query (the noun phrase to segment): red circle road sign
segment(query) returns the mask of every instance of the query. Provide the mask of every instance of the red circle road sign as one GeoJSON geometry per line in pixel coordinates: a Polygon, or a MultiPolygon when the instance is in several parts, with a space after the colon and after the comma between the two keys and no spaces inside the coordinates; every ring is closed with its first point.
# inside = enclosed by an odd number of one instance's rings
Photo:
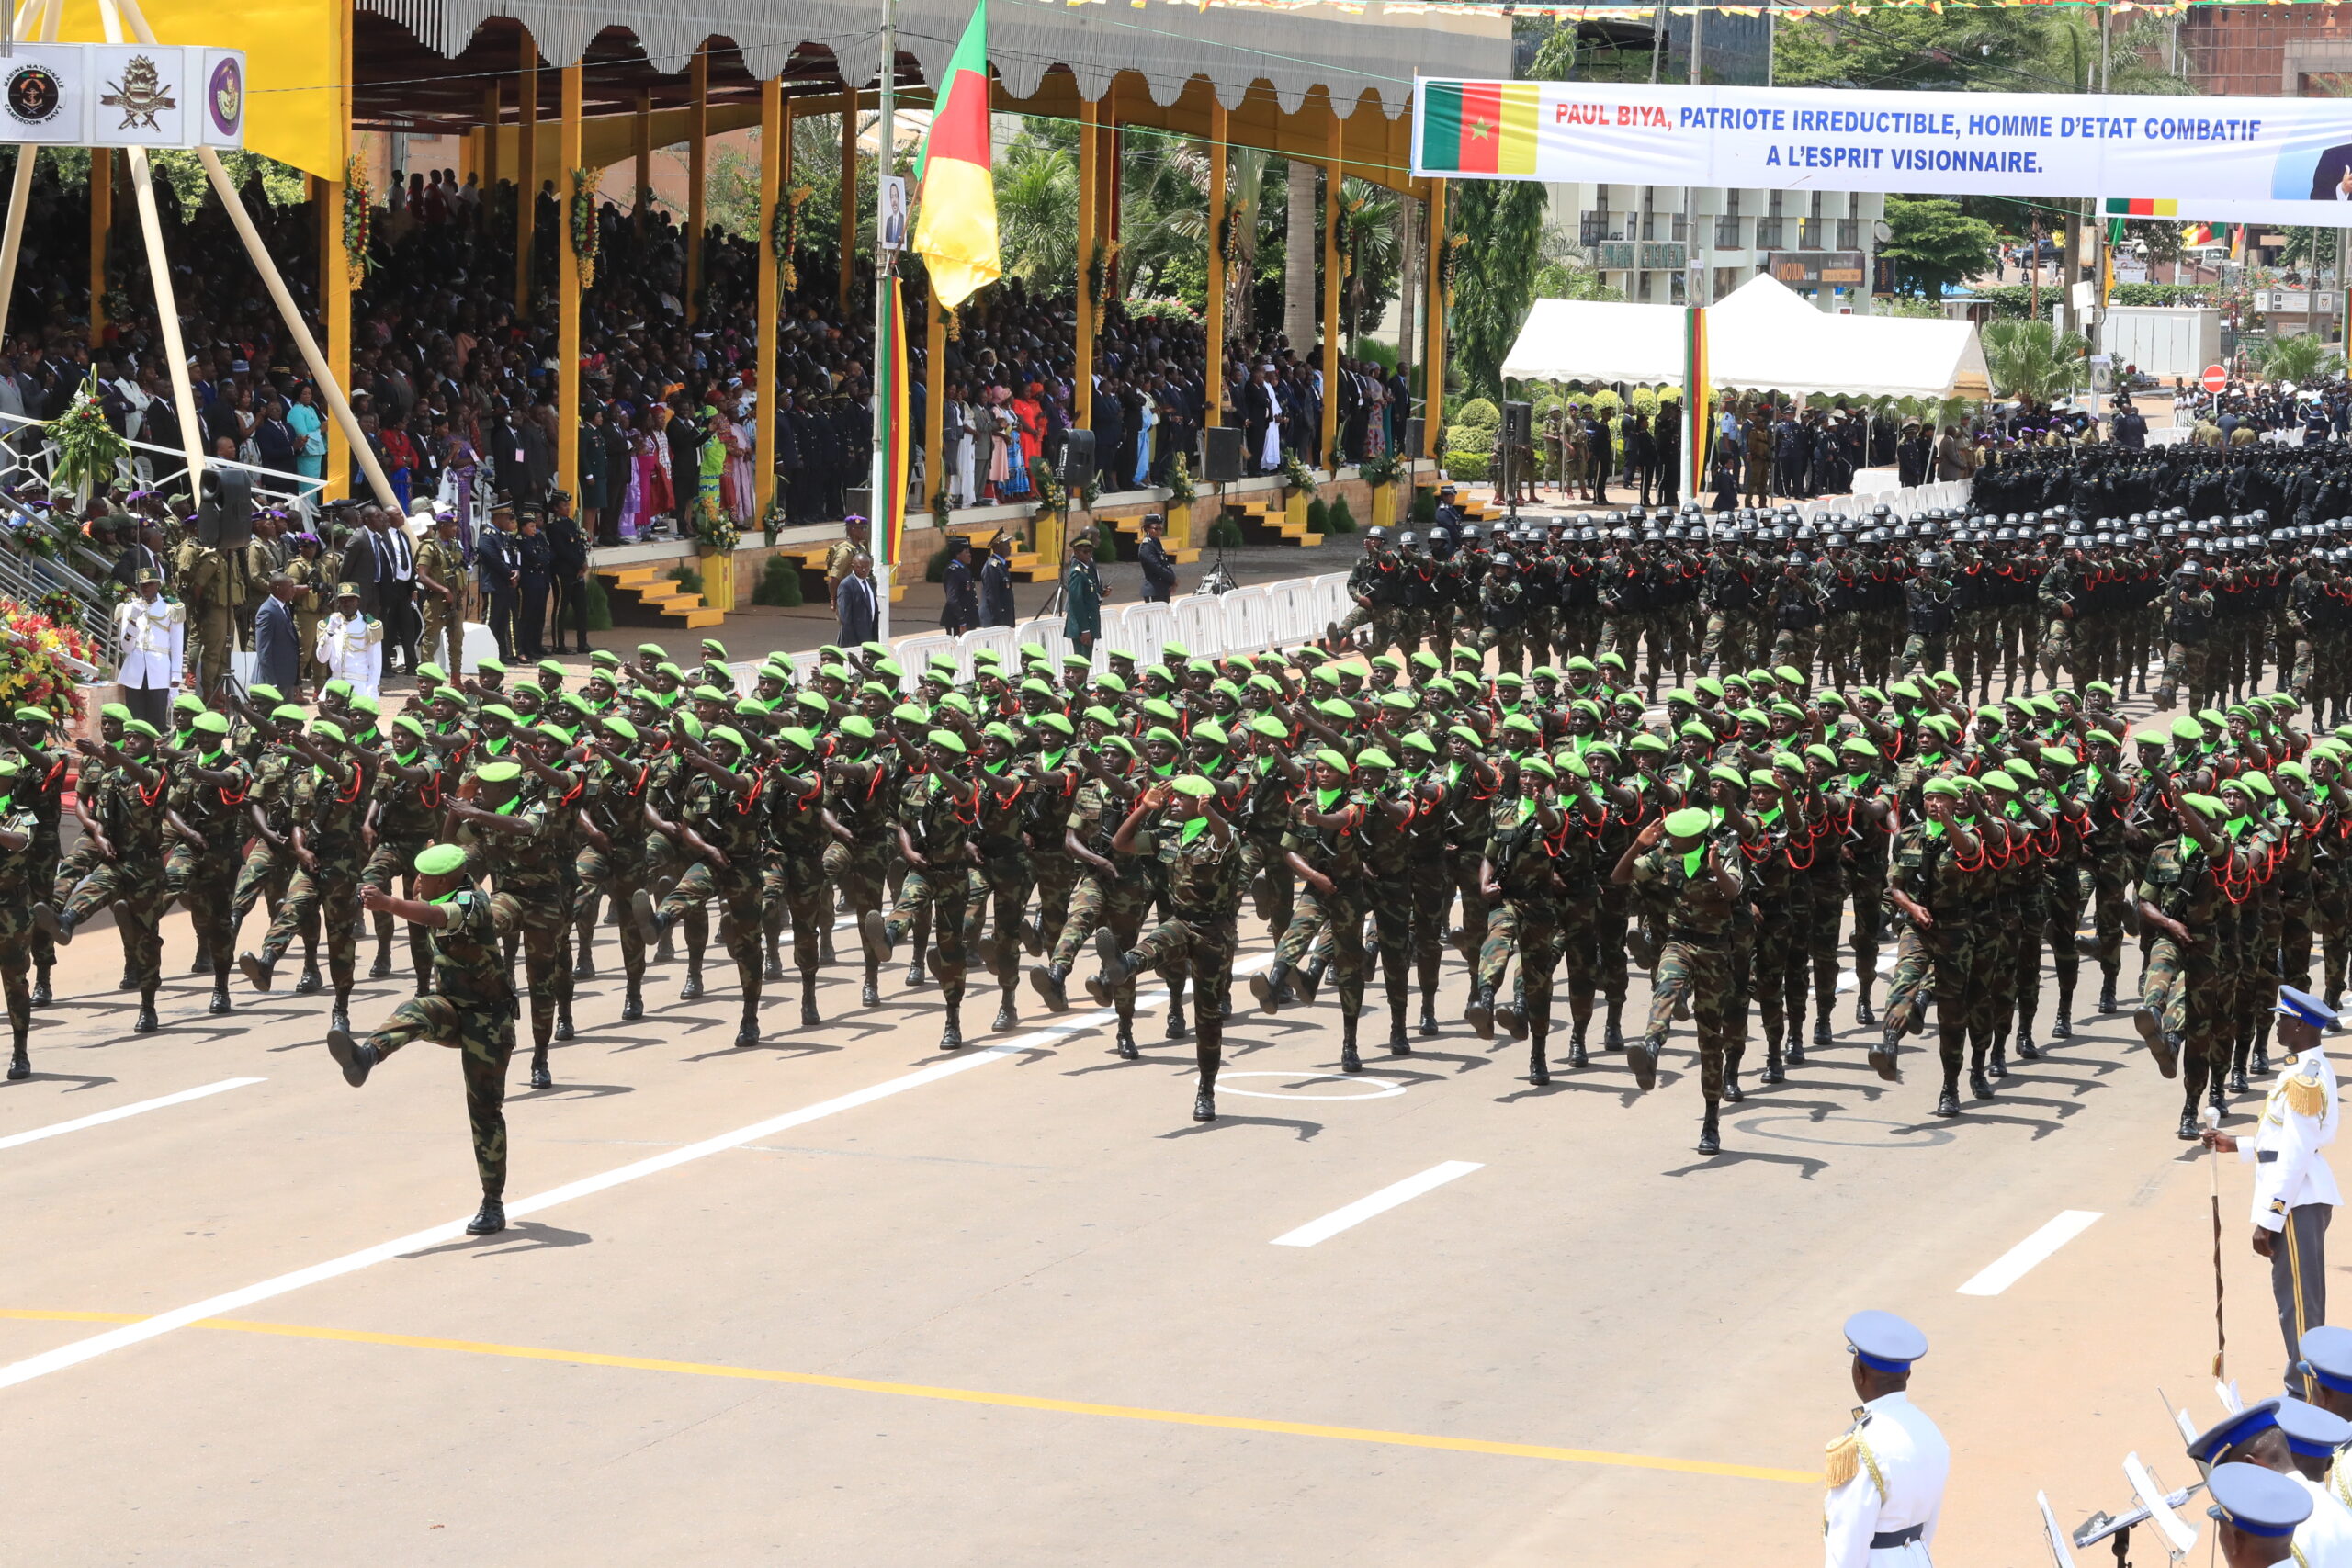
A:
{"type": "Polygon", "coordinates": [[[2212,393],[2220,393],[2227,384],[2227,376],[2223,367],[2218,364],[2207,367],[2201,377],[2201,384],[2206,390],[2212,393]]]}

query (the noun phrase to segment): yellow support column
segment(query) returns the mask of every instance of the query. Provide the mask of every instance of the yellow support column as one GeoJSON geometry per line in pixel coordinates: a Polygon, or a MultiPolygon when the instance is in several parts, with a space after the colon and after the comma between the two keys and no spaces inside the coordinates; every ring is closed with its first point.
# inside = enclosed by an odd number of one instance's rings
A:
{"type": "Polygon", "coordinates": [[[1097,102],[1081,99],[1080,109],[1075,343],[1074,406],[1075,423],[1079,427],[1091,429],[1095,317],[1095,305],[1091,279],[1091,265],[1100,222],[1098,194],[1100,183],[1101,107],[1097,102]]]}
{"type": "Polygon", "coordinates": [[[1421,457],[1434,459],[1442,441],[1446,343],[1445,301],[1442,274],[1447,243],[1447,184],[1442,180],[1432,180],[1428,199],[1428,235],[1425,270],[1427,292],[1424,324],[1424,427],[1421,457]]]}
{"type": "Polygon", "coordinates": [[[634,188],[632,192],[632,222],[634,231],[641,236],[650,218],[650,202],[652,96],[650,90],[639,94],[636,115],[634,142],[634,188]]]}
{"type": "Polygon", "coordinates": [[[527,319],[530,310],[536,227],[536,197],[538,190],[537,141],[538,113],[537,55],[535,41],[526,28],[521,34],[518,82],[518,155],[514,181],[517,192],[516,305],[518,314],[527,319]]]}
{"type": "Polygon", "coordinates": [[[789,124],[785,113],[780,76],[763,81],[761,85],[761,158],[759,197],[759,269],[756,310],[757,338],[754,361],[753,408],[755,436],[754,510],[758,520],[764,521],[775,491],[777,449],[776,364],[782,305],[779,269],[783,259],[775,253],[774,220],[782,191],[789,124]]]}
{"type": "MultiPolygon", "coordinates": [[[[104,299],[107,284],[107,254],[110,238],[114,153],[110,149],[92,148],[90,157],[89,286],[90,289],[90,341],[94,353],[107,324],[104,299]]],[[[31,154],[32,149],[20,149],[20,156],[31,154]]]]}
{"type": "Polygon", "coordinates": [[[690,66],[691,103],[689,112],[689,182],[686,245],[686,312],[689,322],[699,321],[699,297],[704,275],[704,243],[707,216],[706,195],[707,159],[708,82],[708,53],[707,44],[697,47],[690,66]]]}
{"type": "Polygon", "coordinates": [[[1215,428],[1221,424],[1225,364],[1223,346],[1226,334],[1227,277],[1223,231],[1228,199],[1228,173],[1227,110],[1212,90],[1209,113],[1209,211],[1206,299],[1206,330],[1207,359],[1204,424],[1215,428]]]}
{"type": "Polygon", "coordinates": [[[1339,243],[1343,171],[1343,129],[1334,102],[1329,133],[1323,219],[1322,380],[1321,422],[1317,458],[1307,466],[1317,468],[1328,463],[1334,473],[1340,465],[1332,453],[1338,433],[1338,389],[1340,342],[1340,254],[1339,243]]]}
{"type": "Polygon", "coordinates": [[[847,94],[842,118],[842,143],[838,223],[839,230],[838,308],[845,313],[850,304],[854,276],[857,217],[857,100],[855,92],[847,94]]]}
{"type": "Polygon", "coordinates": [[[582,288],[579,257],[571,239],[571,202],[582,187],[573,172],[582,167],[583,67],[574,64],[560,68],[558,194],[558,219],[555,241],[558,255],[558,400],[557,471],[559,487],[578,499],[580,491],[580,431],[582,421],[580,358],[582,288]]]}
{"type": "MultiPolygon", "coordinates": [[[[345,183],[342,179],[316,183],[319,224],[320,292],[324,353],[335,384],[347,389],[351,386],[352,281],[344,243],[345,183]]],[[[336,167],[347,170],[351,151],[353,56],[351,4],[345,0],[330,8],[336,32],[337,125],[342,146],[336,167]]],[[[323,498],[330,501],[348,498],[352,457],[348,438],[339,421],[321,410],[327,448],[323,464],[323,498]]]]}

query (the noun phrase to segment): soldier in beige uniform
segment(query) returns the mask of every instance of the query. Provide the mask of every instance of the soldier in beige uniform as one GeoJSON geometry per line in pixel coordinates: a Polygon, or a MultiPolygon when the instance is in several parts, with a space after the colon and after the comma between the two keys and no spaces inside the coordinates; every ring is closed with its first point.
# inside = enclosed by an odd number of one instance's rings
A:
{"type": "Polygon", "coordinates": [[[418,656],[421,662],[437,662],[449,671],[460,671],[466,604],[464,558],[458,537],[458,521],[453,513],[436,516],[434,535],[420,545],[414,558],[423,626],[418,656]]]}

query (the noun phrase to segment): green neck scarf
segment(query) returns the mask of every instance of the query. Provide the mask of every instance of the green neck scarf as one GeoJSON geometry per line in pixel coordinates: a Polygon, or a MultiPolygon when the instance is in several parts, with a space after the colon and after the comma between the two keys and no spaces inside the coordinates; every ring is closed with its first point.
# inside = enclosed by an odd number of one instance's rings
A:
{"type": "Polygon", "coordinates": [[[1344,787],[1335,788],[1318,788],[1314,792],[1318,810],[1328,813],[1342,798],[1346,792],[1344,787]]]}
{"type": "Polygon", "coordinates": [[[1208,827],[1208,818],[1204,816],[1185,821],[1180,835],[1180,845],[1190,846],[1208,827]]]}

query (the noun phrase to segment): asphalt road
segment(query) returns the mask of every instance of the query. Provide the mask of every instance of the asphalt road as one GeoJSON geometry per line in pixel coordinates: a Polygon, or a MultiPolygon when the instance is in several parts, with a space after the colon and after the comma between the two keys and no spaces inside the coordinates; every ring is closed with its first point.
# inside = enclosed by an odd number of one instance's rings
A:
{"type": "MultiPolygon", "coordinates": [[[[130,1037],[113,933],[96,931],[66,953],[59,1006],[38,1016],[34,1079],[0,1090],[0,1398],[8,1407],[11,1560],[40,1563],[640,1562],[650,1555],[839,1564],[1430,1565],[1804,1561],[1817,1550],[1819,1456],[1853,1404],[1837,1325],[1863,1305],[1911,1315],[1933,1343],[1914,1386],[1959,1456],[1937,1556],[1943,1565],[2038,1562],[2033,1492],[2046,1486],[2066,1523],[2123,1500],[2120,1458],[2136,1448],[2175,1485],[2190,1476],[2154,1391],[2214,1417],[2207,1176],[2170,1136],[2177,1103],[2121,1017],[2099,1020],[1953,1123],[1934,1122],[1928,1057],[1891,1088],[1869,1073],[1843,998],[1840,1043],[1728,1113],[1722,1156],[1692,1155],[1699,1100],[1686,1030],[1646,1099],[1616,1055],[1532,1090],[1521,1044],[1478,1042],[1462,1026],[1339,1078],[1336,1003],[1236,1021],[1218,1123],[1191,1122],[1191,1052],[1146,1021],[1144,1060],[1122,1064],[1091,1009],[1048,1020],[1023,987],[1023,1029],[936,1054],[936,990],[889,978],[880,1009],[860,1010],[850,968],[828,972],[822,1028],[798,1032],[790,997],[770,1002],[766,1042],[735,1049],[732,976],[693,1005],[674,1000],[682,967],[657,970],[642,1022],[619,1024],[616,978],[583,987],[580,1039],[556,1050],[557,1089],[512,1097],[514,1229],[478,1242],[455,1234],[475,1198],[456,1059],[420,1044],[348,1089],[321,1044],[324,998],[240,994],[232,1019],[207,1016],[202,981],[174,979],[160,1034],[130,1037]],[[1959,1286],[2065,1210],[2102,1216],[1998,1296],[1961,1295],[1959,1286]],[[1424,1172],[1452,1178],[1308,1247],[1275,1239],[1424,1172]]],[[[2263,1386],[2279,1359],[2262,1273],[2244,1245],[2245,1174],[2225,1168],[2232,1372],[2263,1386]]],[[[406,980],[364,984],[354,1009],[363,1028],[407,993],[406,980]]],[[[166,970],[186,966],[187,924],[173,918],[166,970]]],[[[1458,1016],[1463,979],[1450,964],[1441,1014],[1458,1016]]]]}

